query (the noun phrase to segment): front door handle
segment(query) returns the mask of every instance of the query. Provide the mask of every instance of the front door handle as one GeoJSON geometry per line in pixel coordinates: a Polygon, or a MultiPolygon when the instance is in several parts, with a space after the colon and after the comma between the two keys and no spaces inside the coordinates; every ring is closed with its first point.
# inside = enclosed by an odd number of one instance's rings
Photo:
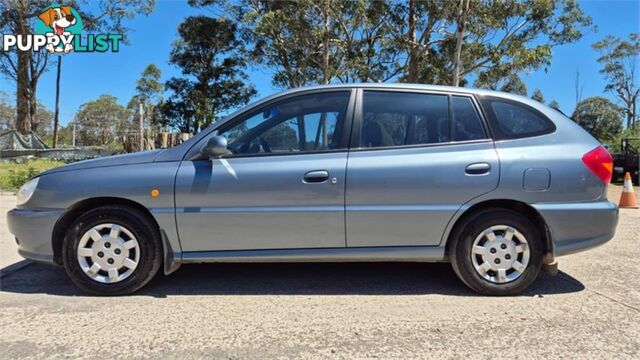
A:
{"type": "Polygon", "coordinates": [[[318,170],[316,171],[310,171],[305,174],[303,178],[303,182],[308,183],[322,183],[328,180],[329,178],[329,172],[324,170],[318,170]]]}
{"type": "Polygon", "coordinates": [[[465,173],[469,175],[480,175],[485,174],[489,172],[491,168],[490,164],[482,162],[483,163],[473,163],[468,165],[465,170],[465,173]]]}

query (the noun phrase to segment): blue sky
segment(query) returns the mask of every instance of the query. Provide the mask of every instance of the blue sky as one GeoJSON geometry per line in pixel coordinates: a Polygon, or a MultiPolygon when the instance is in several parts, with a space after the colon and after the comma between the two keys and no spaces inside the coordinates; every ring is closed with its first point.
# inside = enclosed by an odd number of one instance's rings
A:
{"type": "MultiPolygon", "coordinates": [[[[78,53],[63,57],[61,85],[61,109],[60,120],[63,125],[71,121],[79,106],[104,94],[111,94],[117,97],[120,103],[125,105],[134,93],[135,83],[145,66],[151,63],[155,64],[163,71],[163,81],[179,73],[178,69],[168,64],[167,60],[171,45],[177,34],[176,28],[185,17],[198,14],[210,14],[207,10],[191,8],[182,0],[158,0],[156,10],[147,17],[138,17],[127,24],[133,30],[129,35],[130,45],[121,47],[119,53],[78,53]]],[[[610,94],[603,94],[604,81],[598,72],[600,67],[596,60],[597,56],[590,45],[608,34],[625,37],[630,33],[640,31],[640,0],[591,0],[581,2],[584,11],[592,17],[599,31],[586,34],[579,42],[554,48],[552,66],[529,74],[522,74],[530,93],[537,88],[541,89],[547,101],[554,99],[559,102],[563,111],[570,113],[575,105],[574,83],[576,70],[580,70],[583,89],[583,98],[601,95],[613,98],[610,94]]],[[[53,109],[55,100],[55,72],[53,68],[42,76],[38,88],[38,97],[48,108],[53,109]]],[[[250,80],[257,88],[259,98],[281,90],[271,85],[271,73],[261,69],[249,69],[250,80]]],[[[3,77],[0,83],[0,90],[11,95],[15,93],[15,84],[3,77]]]]}

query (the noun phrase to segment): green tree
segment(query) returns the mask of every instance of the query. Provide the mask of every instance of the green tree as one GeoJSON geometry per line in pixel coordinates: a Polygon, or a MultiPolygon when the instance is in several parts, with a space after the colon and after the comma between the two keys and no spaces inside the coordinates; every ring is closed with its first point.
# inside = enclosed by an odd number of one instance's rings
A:
{"type": "Polygon", "coordinates": [[[559,110],[560,110],[560,104],[555,100],[551,100],[553,101],[549,102],[548,106],[554,109],[559,110]]]}
{"type": "Polygon", "coordinates": [[[138,129],[140,137],[138,146],[144,142],[142,137],[146,137],[147,149],[152,149],[153,142],[151,139],[152,134],[158,129],[161,124],[158,105],[162,102],[164,86],[161,82],[161,70],[154,64],[149,64],[143,71],[136,83],[136,93],[129,102],[127,108],[131,111],[133,127],[138,129]],[[140,112],[140,107],[142,107],[142,115],[140,112]]]}
{"type": "Polygon", "coordinates": [[[638,65],[640,50],[640,33],[631,33],[628,40],[621,39],[612,35],[608,35],[602,40],[593,44],[593,48],[600,54],[598,61],[603,66],[600,71],[605,77],[608,82],[604,90],[612,92],[622,101],[624,112],[626,116],[626,127],[631,129],[635,134],[636,126],[636,110],[638,98],[640,94],[640,87],[637,82],[637,78],[636,69],[638,65]]]}
{"type": "Polygon", "coordinates": [[[463,47],[461,76],[477,75],[476,87],[489,87],[512,74],[541,68],[549,65],[552,57],[552,48],[561,45],[578,41],[582,36],[583,30],[591,26],[591,18],[584,13],[576,0],[524,1],[512,0],[498,1],[484,0],[472,2],[465,40],[463,47]]]}
{"type": "MultiPolygon", "coordinates": [[[[333,81],[348,81],[356,78],[360,80],[383,76],[386,66],[375,60],[385,56],[387,50],[380,46],[378,35],[384,31],[383,11],[369,11],[373,6],[383,7],[388,11],[392,8],[385,2],[370,3],[364,2],[328,0],[307,0],[276,2],[266,2],[258,0],[238,1],[235,10],[244,39],[251,45],[248,51],[251,61],[274,70],[273,84],[283,87],[296,87],[316,83],[328,84],[333,81]],[[365,66],[363,62],[364,57],[370,60],[365,66]]],[[[194,3],[204,4],[208,1],[194,3]]]]}
{"type": "MultiPolygon", "coordinates": [[[[4,92],[0,90],[0,132],[10,129],[14,129],[14,127],[16,116],[16,108],[11,103],[12,101],[8,95],[4,92]]],[[[51,132],[51,128],[53,115],[42,103],[38,102],[37,105],[37,112],[36,121],[31,124],[32,130],[41,137],[43,138],[51,132]]]]}
{"type": "Polygon", "coordinates": [[[11,105],[11,101],[8,95],[4,91],[0,91],[0,132],[2,132],[9,129],[13,129],[15,121],[16,115],[16,109],[11,105]]]}
{"type": "Polygon", "coordinates": [[[341,1],[341,10],[336,17],[337,27],[337,36],[336,41],[342,50],[337,75],[337,80],[344,83],[355,82],[385,82],[394,78],[401,73],[402,51],[394,40],[394,34],[397,30],[398,16],[395,12],[393,3],[385,1],[341,1]]]}
{"type": "Polygon", "coordinates": [[[507,0],[503,1],[483,0],[378,1],[374,0],[345,1],[331,0],[266,1],[258,0],[189,0],[190,4],[209,8],[213,12],[231,11],[246,41],[249,59],[273,72],[273,84],[287,88],[319,83],[365,81],[395,81],[419,83],[466,85],[470,78],[475,78],[477,86],[495,89],[511,75],[539,68],[550,63],[552,47],[576,41],[581,38],[583,29],[590,26],[591,20],[574,0],[507,0]]]}
{"type": "Polygon", "coordinates": [[[405,50],[406,63],[402,70],[401,80],[408,82],[465,85],[470,77],[476,79],[475,86],[496,89],[501,81],[513,74],[536,69],[550,64],[553,47],[579,40],[584,29],[591,26],[591,18],[584,14],[578,3],[573,0],[527,1],[509,0],[435,1],[410,1],[398,4],[395,9],[399,19],[400,36],[396,36],[398,46],[405,50]]]}
{"type": "Polygon", "coordinates": [[[37,106],[37,110],[35,120],[31,125],[31,130],[41,137],[44,138],[51,134],[53,129],[53,112],[46,108],[45,105],[38,101],[37,106]]]}
{"type": "MultiPolygon", "coordinates": [[[[37,121],[37,101],[36,97],[38,82],[42,74],[47,70],[49,63],[49,54],[43,49],[39,52],[14,50],[10,52],[0,52],[0,71],[7,78],[16,81],[16,106],[17,110],[16,129],[24,134],[32,130],[31,124],[37,121]]],[[[155,8],[155,0],[77,0],[70,5],[79,8],[82,14],[84,30],[98,32],[126,34],[129,29],[124,26],[124,20],[130,19],[140,14],[148,14],[155,8]]],[[[30,35],[39,14],[46,8],[51,5],[51,1],[39,0],[2,0],[0,4],[0,33],[5,34],[30,35]]]]}
{"type": "Polygon", "coordinates": [[[241,52],[243,44],[237,35],[237,28],[234,22],[224,18],[212,18],[204,16],[188,17],[178,28],[179,39],[175,41],[169,61],[181,69],[182,77],[174,77],[168,80],[165,86],[172,94],[162,105],[162,115],[167,119],[168,125],[179,129],[183,132],[194,133],[207,126],[214,121],[224,112],[230,109],[247,103],[256,92],[253,86],[245,85],[248,80],[245,70],[246,61],[241,52]]]}
{"type": "Polygon", "coordinates": [[[71,121],[65,126],[60,126],[59,130],[58,131],[58,147],[70,146],[73,145],[73,126],[75,122],[71,121]]]}
{"type": "Polygon", "coordinates": [[[77,138],[84,146],[120,146],[126,139],[126,135],[131,129],[131,124],[129,120],[129,111],[123,106],[117,103],[117,98],[110,95],[101,95],[98,99],[90,101],[81,105],[75,116],[74,120],[77,125],[77,138]]]}
{"type": "Polygon", "coordinates": [[[540,89],[535,89],[531,97],[532,99],[541,103],[544,103],[544,97],[540,89]]]}
{"type": "Polygon", "coordinates": [[[504,82],[500,88],[500,91],[506,92],[518,95],[527,96],[527,89],[526,85],[522,80],[517,74],[512,74],[507,77],[504,82]]]}
{"type": "MultiPolygon", "coordinates": [[[[239,3],[237,9],[238,24],[241,30],[243,38],[247,44],[248,56],[252,61],[273,71],[273,83],[278,86],[290,88],[303,86],[313,81],[319,77],[318,70],[312,66],[313,50],[310,45],[312,41],[308,23],[301,6],[295,2],[268,2],[247,0],[239,3]]],[[[207,5],[203,3],[199,5],[207,5]]]]}
{"type": "MultiPolygon", "coordinates": [[[[0,71],[4,77],[16,82],[16,120],[14,126],[21,133],[26,134],[31,131],[31,124],[35,121],[37,108],[36,91],[40,76],[47,70],[49,57],[47,52],[43,49],[37,52],[33,51],[18,51],[15,46],[11,52],[0,51],[0,71]]],[[[0,33],[5,34],[27,35],[31,34],[35,20],[42,10],[51,4],[50,2],[41,0],[6,0],[0,2],[0,26],[0,33]]]]}
{"type": "Polygon", "coordinates": [[[156,104],[162,100],[162,94],[164,87],[160,81],[161,77],[161,70],[154,64],[149,64],[143,71],[140,78],[136,83],[136,95],[138,99],[148,106],[151,105],[156,104]]]}
{"type": "Polygon", "coordinates": [[[607,99],[602,97],[590,97],[579,102],[571,117],[577,123],[597,139],[603,143],[612,141],[622,130],[622,109],[607,99]]]}
{"type": "MultiPolygon", "coordinates": [[[[433,1],[410,1],[394,4],[394,28],[399,29],[391,33],[392,38],[397,48],[402,51],[401,57],[406,59],[401,65],[399,78],[402,82],[415,83],[452,84],[448,58],[442,54],[442,49],[446,48],[453,49],[452,42],[453,37],[450,26],[456,20],[458,1],[440,0],[433,1]]],[[[459,83],[464,83],[462,75],[458,72],[459,83]]],[[[455,63],[455,56],[449,52],[448,56],[452,56],[455,63]]]]}

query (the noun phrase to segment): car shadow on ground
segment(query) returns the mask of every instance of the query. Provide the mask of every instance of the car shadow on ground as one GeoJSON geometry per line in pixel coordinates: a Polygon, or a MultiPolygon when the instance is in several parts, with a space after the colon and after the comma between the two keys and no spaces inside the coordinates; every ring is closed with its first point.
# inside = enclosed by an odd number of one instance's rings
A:
{"type": "MultiPolygon", "coordinates": [[[[176,272],[168,276],[160,274],[135,295],[161,298],[174,295],[391,295],[407,295],[438,294],[456,296],[476,296],[474,292],[469,289],[457,278],[449,264],[399,263],[342,263],[338,264],[324,263],[280,264],[210,264],[184,265],[176,272]]],[[[62,296],[82,296],[86,295],[72,284],[62,267],[35,263],[1,277],[0,290],[4,292],[32,294],[39,293],[62,296]]],[[[566,273],[560,272],[554,277],[542,273],[537,280],[522,296],[539,296],[578,292],[584,289],[583,284],[566,273]]]]}

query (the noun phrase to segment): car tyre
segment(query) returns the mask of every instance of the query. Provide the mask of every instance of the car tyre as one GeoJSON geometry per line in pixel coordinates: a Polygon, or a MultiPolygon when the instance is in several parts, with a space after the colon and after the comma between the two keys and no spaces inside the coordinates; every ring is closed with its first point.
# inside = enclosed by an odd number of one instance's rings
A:
{"type": "Polygon", "coordinates": [[[481,294],[496,296],[513,295],[519,293],[531,285],[536,279],[540,271],[543,255],[543,245],[542,236],[536,227],[524,216],[514,211],[506,209],[493,208],[480,211],[463,220],[456,228],[452,236],[449,252],[450,261],[455,272],[462,281],[473,290],[481,294]],[[505,270],[509,265],[513,268],[505,270]]]}
{"type": "Polygon", "coordinates": [[[116,205],[108,205],[95,208],[81,215],[70,227],[65,237],[62,252],[63,264],[67,274],[78,287],[91,294],[112,296],[129,294],[138,290],[149,282],[153,278],[160,268],[162,260],[162,247],[159,232],[156,225],[141,211],[128,206],[116,205]],[[87,269],[91,264],[104,265],[109,272],[100,269],[97,273],[87,269]],[[113,267],[120,265],[120,269],[112,270],[106,262],[108,260],[113,264],[115,258],[116,263],[113,267]],[[85,259],[82,250],[91,252],[85,259]],[[132,239],[137,243],[127,248],[132,239]],[[123,263],[131,260],[134,266],[123,263]],[[102,233],[96,235],[95,229],[102,233]],[[122,260],[119,264],[118,257],[122,260]],[[108,250],[104,247],[109,245],[108,250]]]}

